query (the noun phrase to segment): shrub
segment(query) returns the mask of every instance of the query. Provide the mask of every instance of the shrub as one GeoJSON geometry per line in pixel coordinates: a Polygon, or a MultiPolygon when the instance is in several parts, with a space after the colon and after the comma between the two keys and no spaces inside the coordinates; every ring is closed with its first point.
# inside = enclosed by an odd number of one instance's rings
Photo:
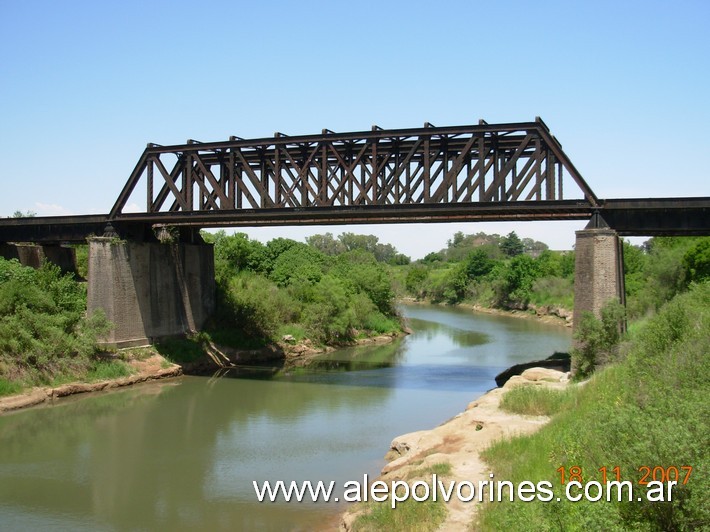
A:
{"type": "Polygon", "coordinates": [[[621,337],[621,324],[625,317],[625,308],[617,301],[612,300],[601,309],[601,319],[597,319],[594,315],[588,312],[583,314],[573,338],[578,342],[571,352],[572,362],[577,378],[583,378],[591,374],[597,366],[606,364],[615,359],[621,337]]]}
{"type": "Polygon", "coordinates": [[[277,331],[282,323],[292,321],[298,311],[298,304],[292,300],[287,292],[278,288],[274,283],[262,276],[252,272],[244,271],[234,276],[226,285],[220,286],[218,297],[218,311],[217,326],[229,329],[238,329],[244,332],[248,338],[259,338],[269,340],[275,339],[277,331]]]}

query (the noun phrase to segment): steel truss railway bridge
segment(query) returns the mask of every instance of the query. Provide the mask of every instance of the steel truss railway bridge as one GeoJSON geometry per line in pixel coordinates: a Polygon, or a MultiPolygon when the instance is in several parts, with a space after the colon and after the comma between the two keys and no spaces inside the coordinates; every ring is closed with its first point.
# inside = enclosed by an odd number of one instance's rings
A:
{"type": "Polygon", "coordinates": [[[199,329],[214,306],[214,279],[211,248],[200,239],[199,228],[278,225],[488,221],[589,220],[586,230],[577,232],[575,295],[575,316],[586,310],[596,312],[611,297],[623,298],[623,273],[618,236],[710,235],[710,198],[598,199],[541,118],[531,122],[438,127],[426,122],[422,128],[388,130],[373,126],[369,132],[335,133],[325,129],[318,135],[290,136],[278,133],[272,137],[246,140],[235,136],[217,143],[188,140],[185,144],[168,146],[148,144],[109,213],[100,215],[0,219],[0,247],[5,257],[21,256],[17,243],[39,244],[50,261],[61,244],[90,241],[89,310],[102,308],[116,325],[107,342],[125,346],[165,335],[199,329]],[[165,227],[175,227],[178,237],[171,247],[159,243],[165,227]],[[127,205],[145,204],[144,212],[127,212],[127,205]]]}

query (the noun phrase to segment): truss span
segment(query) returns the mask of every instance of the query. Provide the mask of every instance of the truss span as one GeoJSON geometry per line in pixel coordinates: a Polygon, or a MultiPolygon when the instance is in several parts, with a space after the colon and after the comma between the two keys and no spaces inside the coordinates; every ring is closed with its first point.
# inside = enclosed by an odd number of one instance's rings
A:
{"type": "Polygon", "coordinates": [[[599,201],[542,120],[538,118],[532,122],[488,125],[484,120],[472,126],[435,127],[427,123],[423,128],[386,130],[373,126],[371,131],[339,134],[324,130],[319,135],[291,137],[277,133],[274,137],[249,140],[232,137],[227,141],[204,143],[194,141],[172,146],[148,145],[109,214],[111,221],[125,218],[124,207],[143,195],[146,214],[173,214],[176,219],[202,213],[218,214],[225,223],[232,215],[234,219],[290,216],[304,209],[322,209],[334,212],[358,208],[369,210],[423,206],[475,207],[496,206],[515,210],[534,202],[548,204],[576,198],[586,207],[597,208],[599,201]]]}

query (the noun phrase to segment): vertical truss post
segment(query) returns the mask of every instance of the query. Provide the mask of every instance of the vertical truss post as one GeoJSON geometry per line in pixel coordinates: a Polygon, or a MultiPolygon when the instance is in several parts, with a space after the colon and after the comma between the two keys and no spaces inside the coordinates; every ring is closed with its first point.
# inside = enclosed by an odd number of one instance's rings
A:
{"type": "Polygon", "coordinates": [[[152,212],[153,208],[153,197],[154,177],[153,173],[154,169],[152,158],[149,158],[147,162],[147,209],[146,207],[147,212],[152,212]]]}
{"type": "Polygon", "coordinates": [[[423,188],[424,186],[423,196],[424,202],[427,203],[430,201],[430,190],[431,168],[431,162],[430,158],[431,154],[430,149],[431,140],[431,136],[427,134],[424,141],[424,157],[423,180],[423,188]]]}
{"type": "Polygon", "coordinates": [[[185,199],[189,211],[194,210],[193,193],[193,166],[191,153],[186,153],[185,160],[185,167],[183,175],[183,189],[182,193],[185,199]]]}
{"type": "Polygon", "coordinates": [[[546,150],[546,199],[550,201],[555,199],[555,157],[551,150],[546,150]]]}

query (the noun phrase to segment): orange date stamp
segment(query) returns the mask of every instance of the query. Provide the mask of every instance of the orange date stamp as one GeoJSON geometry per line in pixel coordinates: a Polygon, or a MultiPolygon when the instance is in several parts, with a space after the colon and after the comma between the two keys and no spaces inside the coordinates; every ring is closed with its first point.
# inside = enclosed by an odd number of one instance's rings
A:
{"type": "MultiPolygon", "coordinates": [[[[651,482],[663,482],[661,483],[673,482],[684,485],[689,481],[693,468],[694,467],[685,465],[679,466],[670,466],[666,467],[660,466],[648,466],[644,465],[637,468],[639,476],[636,480],[639,485],[647,485],[651,482]]],[[[563,486],[568,482],[576,482],[583,483],[583,472],[581,466],[573,466],[567,467],[561,466],[556,470],[560,476],[560,481],[563,486]]],[[[602,465],[597,471],[601,476],[601,482],[605,484],[609,481],[621,482],[622,478],[621,469],[618,465],[611,468],[602,465]]]]}

